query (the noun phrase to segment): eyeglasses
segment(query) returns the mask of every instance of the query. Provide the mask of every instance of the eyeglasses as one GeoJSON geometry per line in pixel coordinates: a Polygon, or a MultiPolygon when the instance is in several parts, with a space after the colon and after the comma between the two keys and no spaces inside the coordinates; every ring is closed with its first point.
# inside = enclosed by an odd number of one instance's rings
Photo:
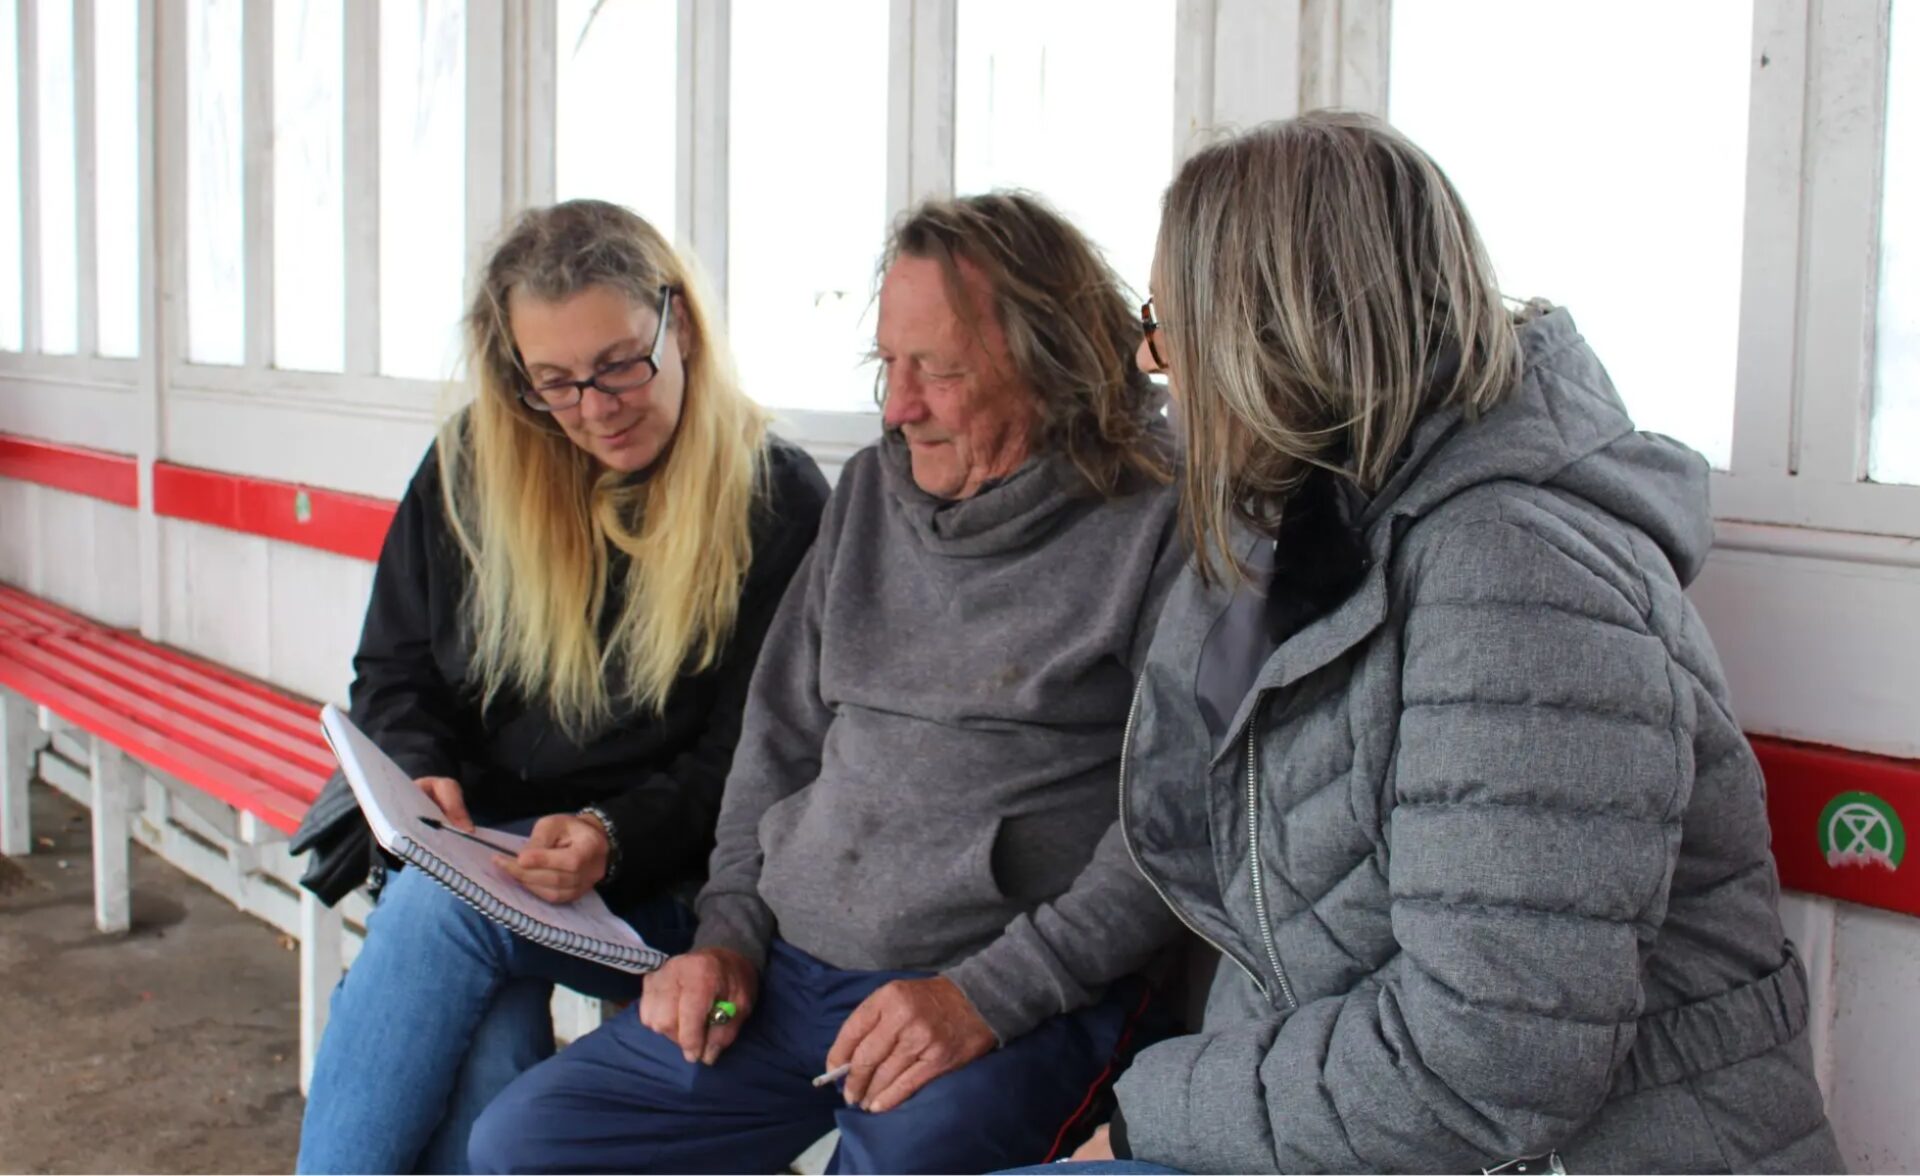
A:
{"type": "Polygon", "coordinates": [[[1148,374],[1154,374],[1166,371],[1166,363],[1157,347],[1155,337],[1160,327],[1154,311],[1153,301],[1150,297],[1141,307],[1141,323],[1146,345],[1154,364],[1154,372],[1148,374]]]}
{"type": "Polygon", "coordinates": [[[663,284],[660,288],[657,329],[649,351],[643,355],[605,365],[583,380],[563,380],[523,388],[519,397],[530,409],[546,413],[571,409],[580,403],[587,388],[591,387],[614,397],[640,389],[652,381],[659,372],[658,358],[668,331],[673,298],[679,292],[677,287],[663,284]]]}

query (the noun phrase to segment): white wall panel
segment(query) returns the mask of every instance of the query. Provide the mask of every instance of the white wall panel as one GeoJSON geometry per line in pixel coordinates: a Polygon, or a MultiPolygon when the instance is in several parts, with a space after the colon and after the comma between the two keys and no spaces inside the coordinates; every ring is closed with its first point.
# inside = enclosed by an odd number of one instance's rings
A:
{"type": "Polygon", "coordinates": [[[0,372],[0,432],[123,453],[135,453],[139,448],[138,407],[132,388],[103,387],[88,381],[29,376],[10,371],[0,372]]]}
{"type": "Polygon", "coordinates": [[[1920,730],[1914,701],[1920,693],[1920,568],[1874,565],[1721,548],[1689,593],[1706,621],[1727,672],[1736,712],[1744,728],[1752,731],[1920,759],[1920,730]]]}
{"type": "Polygon", "coordinates": [[[39,532],[35,516],[38,486],[8,478],[0,478],[0,580],[21,587],[30,587],[39,532]]]}
{"type": "Polygon", "coordinates": [[[267,679],[271,667],[272,623],[269,595],[269,540],[168,518],[162,522],[165,563],[171,574],[165,641],[176,646],[249,675],[267,679]]]}
{"type": "Polygon", "coordinates": [[[268,678],[277,684],[311,698],[344,703],[351,678],[351,663],[372,584],[373,564],[361,560],[277,542],[269,547],[269,605],[272,616],[268,678]]]}
{"type": "Polygon", "coordinates": [[[39,530],[38,549],[39,557],[34,591],[60,605],[88,615],[95,615],[95,587],[99,579],[92,500],[41,486],[36,503],[35,524],[39,530]]]}
{"type": "Polygon", "coordinates": [[[1836,1062],[1828,1107],[1848,1169],[1855,1172],[1912,1172],[1920,1161],[1920,1117],[1914,1114],[1916,1092],[1920,1090],[1920,974],[1920,922],[1909,916],[1838,903],[1832,1037],[1836,1062]]]}
{"type": "Polygon", "coordinates": [[[434,434],[433,419],[413,412],[297,403],[246,395],[181,390],[167,398],[164,458],[171,462],[398,499],[434,434]]]}

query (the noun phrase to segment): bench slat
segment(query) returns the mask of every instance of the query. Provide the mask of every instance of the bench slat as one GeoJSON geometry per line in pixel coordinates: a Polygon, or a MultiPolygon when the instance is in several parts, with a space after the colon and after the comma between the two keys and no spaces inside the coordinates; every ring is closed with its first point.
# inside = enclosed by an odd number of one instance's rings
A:
{"type": "Polygon", "coordinates": [[[97,623],[8,586],[0,585],[0,615],[8,618],[14,623],[45,632],[63,632],[102,628],[97,623]]]}
{"type": "MultiPolygon", "coordinates": [[[[331,766],[333,759],[318,726],[318,705],[300,708],[268,705],[251,692],[234,690],[221,678],[192,663],[157,656],[156,647],[137,639],[116,639],[110,634],[77,634],[53,639],[64,648],[83,647],[111,661],[124,662],[157,681],[218,707],[246,715],[250,720],[290,738],[318,754],[321,762],[331,766]]],[[[38,643],[48,645],[48,639],[38,643]]]]}
{"type": "Polygon", "coordinates": [[[83,694],[33,670],[12,656],[12,650],[0,650],[0,682],[99,738],[103,738],[151,768],[174,777],[230,805],[252,813],[271,826],[287,834],[295,830],[308,804],[187,747],[166,733],[155,731],[83,694]]]}
{"type": "Polygon", "coordinates": [[[258,748],[118,686],[88,676],[36,644],[8,638],[0,648],[0,660],[13,660],[45,679],[92,700],[104,708],[150,730],[164,733],[168,739],[307,804],[317,795],[326,775],[299,768],[258,748]]]}
{"type": "Polygon", "coordinates": [[[201,696],[190,684],[136,665],[123,649],[115,651],[122,656],[111,656],[90,645],[66,636],[37,639],[34,644],[63,659],[84,667],[101,678],[136,693],[161,706],[191,716],[213,728],[254,745],[288,763],[320,772],[324,776],[332,771],[334,760],[322,741],[303,739],[201,696]]]}
{"type": "Polygon", "coordinates": [[[148,642],[141,638],[106,629],[97,629],[80,635],[84,640],[137,649],[154,658],[167,662],[267,704],[299,724],[302,732],[317,730],[319,706],[313,703],[293,698],[272,687],[222,666],[196,658],[165,646],[148,642]]]}

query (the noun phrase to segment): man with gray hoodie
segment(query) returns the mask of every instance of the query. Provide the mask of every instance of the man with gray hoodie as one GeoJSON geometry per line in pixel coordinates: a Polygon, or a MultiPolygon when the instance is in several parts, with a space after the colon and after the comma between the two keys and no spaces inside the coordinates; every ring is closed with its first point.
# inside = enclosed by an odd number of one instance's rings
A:
{"type": "Polygon", "coordinates": [[[777,1171],[824,1131],[841,1129],[830,1171],[981,1171],[1050,1158],[1085,1117],[1144,1006],[1141,985],[1124,980],[1170,940],[1178,925],[1134,867],[1117,830],[1116,768],[1133,680],[1166,589],[1180,566],[1161,394],[1130,362],[1140,329],[1108,266],[1074,228],[1031,197],[999,194],[925,205],[895,231],[884,258],[876,354],[885,374],[884,439],[848,461],[813,548],[775,619],[754,678],[719,824],[694,950],[649,977],[638,1018],[627,1013],[512,1085],[474,1130],[475,1170],[777,1171]]]}

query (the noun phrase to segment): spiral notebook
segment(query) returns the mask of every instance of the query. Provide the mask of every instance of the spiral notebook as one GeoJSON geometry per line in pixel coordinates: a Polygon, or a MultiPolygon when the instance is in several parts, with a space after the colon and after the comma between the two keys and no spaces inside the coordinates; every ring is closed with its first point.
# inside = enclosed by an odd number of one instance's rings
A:
{"type": "MultiPolygon", "coordinates": [[[[425,822],[441,817],[439,807],[336,706],[329,704],[321,712],[321,726],[380,847],[420,870],[487,917],[531,941],[624,971],[643,974],[659,967],[668,957],[646,943],[628,923],[614,915],[596,890],[565,906],[544,901],[492,863],[495,851],[449,830],[433,828],[425,822]]],[[[486,840],[517,849],[527,838],[495,830],[481,831],[486,840]]]]}

